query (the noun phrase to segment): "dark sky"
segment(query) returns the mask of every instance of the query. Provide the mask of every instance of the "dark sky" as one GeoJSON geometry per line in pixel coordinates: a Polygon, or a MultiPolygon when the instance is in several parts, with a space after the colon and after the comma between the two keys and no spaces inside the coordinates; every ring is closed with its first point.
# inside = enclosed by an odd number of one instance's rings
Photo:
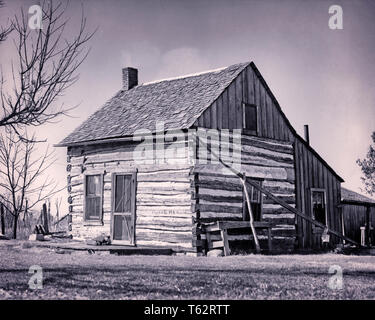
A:
{"type": "MultiPolygon", "coordinates": [[[[375,1],[353,0],[344,1],[336,0],[239,0],[235,1],[213,0],[180,1],[176,0],[115,0],[109,1],[82,1],[89,28],[99,28],[91,44],[90,55],[80,69],[80,80],[62,99],[67,104],[81,104],[73,113],[75,118],[65,118],[58,124],[46,126],[37,132],[42,136],[48,136],[50,145],[57,143],[121,88],[121,67],[130,66],[139,68],[139,82],[144,82],[217,68],[240,62],[254,61],[278,100],[282,108],[298,132],[303,134],[303,124],[309,124],[311,144],[344,179],[347,187],[359,192],[361,171],[354,161],[366,154],[370,141],[371,132],[375,130],[375,65],[374,61],[375,37],[375,1]],[[328,26],[329,15],[328,10],[332,4],[342,5],[344,30],[331,30],[328,26]]],[[[6,1],[7,8],[0,10],[2,20],[12,14],[22,6],[26,9],[36,1],[6,1]]],[[[82,2],[71,1],[68,13],[71,20],[68,31],[75,30],[79,18],[82,2]]],[[[52,172],[65,183],[65,148],[57,150],[60,159],[52,172]]],[[[7,44],[0,46],[1,64],[11,58],[11,52],[7,44]]]]}

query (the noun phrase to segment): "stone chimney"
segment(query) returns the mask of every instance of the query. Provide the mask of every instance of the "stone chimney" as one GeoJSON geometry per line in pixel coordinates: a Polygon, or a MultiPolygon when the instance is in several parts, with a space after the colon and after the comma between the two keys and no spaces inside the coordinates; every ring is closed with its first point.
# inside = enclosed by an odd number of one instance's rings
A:
{"type": "Polygon", "coordinates": [[[122,69],[123,91],[124,90],[129,90],[138,85],[138,70],[134,68],[128,67],[122,69]]]}

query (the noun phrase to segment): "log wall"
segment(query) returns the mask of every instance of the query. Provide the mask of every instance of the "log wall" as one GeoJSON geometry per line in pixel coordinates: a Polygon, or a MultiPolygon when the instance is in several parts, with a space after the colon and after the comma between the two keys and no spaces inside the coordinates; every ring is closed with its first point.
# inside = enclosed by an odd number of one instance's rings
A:
{"type": "MultiPolygon", "coordinates": [[[[295,195],[294,152],[292,144],[274,140],[247,136],[243,136],[241,144],[241,167],[240,171],[246,173],[246,178],[263,178],[263,186],[268,190],[295,208],[295,195]]],[[[222,164],[216,163],[214,157],[208,159],[207,163],[202,164],[199,155],[200,146],[198,144],[198,158],[194,170],[195,178],[191,179],[198,188],[195,197],[199,199],[192,210],[196,218],[203,222],[222,220],[242,220],[244,201],[243,185],[236,175],[224,168],[222,164]]],[[[272,200],[263,195],[263,202],[262,217],[264,221],[272,222],[274,226],[272,230],[273,234],[273,246],[275,250],[293,251],[296,237],[295,214],[291,213],[272,200]]],[[[210,141],[209,146],[215,145],[216,141],[210,141]]],[[[233,152],[232,147],[229,152],[233,152]]]]}
{"type": "MultiPolygon", "coordinates": [[[[68,188],[70,199],[70,209],[72,216],[72,235],[77,239],[90,239],[101,234],[109,235],[111,219],[111,175],[115,172],[119,173],[137,170],[136,221],[136,243],[140,245],[157,245],[171,247],[181,247],[187,249],[192,248],[191,223],[190,180],[189,182],[190,165],[188,161],[188,154],[187,141],[174,145],[176,152],[169,154],[165,161],[159,159],[147,164],[140,164],[135,162],[133,152],[138,144],[130,142],[114,143],[76,147],[70,147],[68,151],[68,188]],[[103,174],[104,184],[103,189],[103,219],[102,223],[92,222],[85,222],[83,218],[84,185],[83,183],[85,174],[99,174],[103,174]]],[[[171,147],[167,143],[165,147],[171,147]]]]}

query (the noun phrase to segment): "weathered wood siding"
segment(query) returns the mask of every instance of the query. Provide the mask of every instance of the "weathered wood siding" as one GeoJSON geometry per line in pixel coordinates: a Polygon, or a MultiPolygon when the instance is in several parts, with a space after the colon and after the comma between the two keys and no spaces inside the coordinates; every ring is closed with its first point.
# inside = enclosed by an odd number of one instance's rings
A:
{"type": "MultiPolygon", "coordinates": [[[[295,192],[297,208],[311,216],[310,188],[322,188],[326,189],[328,207],[329,227],[337,231],[341,231],[340,216],[339,210],[341,183],[340,179],[330,168],[297,134],[281,111],[280,107],[258,70],[250,64],[228,87],[197,120],[194,125],[198,127],[217,129],[243,129],[243,118],[242,103],[255,104],[258,108],[258,117],[257,121],[258,127],[258,137],[293,143],[295,150],[295,192]]],[[[298,218],[298,243],[300,248],[320,248],[320,232],[312,227],[310,223],[298,218]]],[[[339,239],[331,237],[332,244],[337,243],[339,239]]]]}
{"type": "Polygon", "coordinates": [[[243,116],[242,103],[254,104],[258,106],[258,136],[261,137],[285,141],[293,141],[294,137],[292,132],[280,112],[275,102],[268,93],[265,84],[251,66],[247,66],[240,74],[227,88],[210,107],[205,110],[195,123],[195,126],[200,127],[216,129],[241,129],[243,126],[243,116]]]}
{"type": "MultiPolygon", "coordinates": [[[[373,228],[375,225],[375,207],[373,206],[369,208],[367,206],[358,204],[350,204],[346,203],[342,205],[342,210],[344,225],[344,229],[345,235],[354,240],[360,243],[361,238],[361,234],[360,227],[364,227],[367,221],[367,215],[369,215],[368,220],[373,228]]],[[[372,241],[374,241],[374,234],[372,234],[372,241]]]]}
{"type": "MultiPolygon", "coordinates": [[[[101,234],[110,235],[111,211],[112,173],[122,173],[137,170],[136,219],[136,243],[142,245],[160,245],[170,247],[177,247],[192,248],[191,221],[190,183],[189,179],[190,165],[188,161],[187,139],[178,144],[174,144],[176,153],[171,151],[165,161],[159,160],[155,163],[143,164],[135,163],[133,152],[138,143],[130,142],[123,142],[68,148],[68,179],[71,202],[70,209],[72,216],[72,235],[78,239],[89,239],[101,234]],[[103,174],[104,185],[103,190],[103,223],[88,222],[84,221],[83,205],[84,197],[84,174],[103,174]]],[[[171,144],[165,144],[167,149],[171,144]]]]}
{"type": "MultiPolygon", "coordinates": [[[[341,183],[336,175],[333,174],[321,160],[302,142],[297,138],[294,143],[295,149],[296,183],[296,199],[297,207],[312,218],[311,188],[316,188],[323,189],[326,191],[328,227],[336,231],[342,232],[341,223],[341,216],[339,207],[341,196],[341,183]]],[[[321,245],[320,241],[322,230],[321,228],[316,228],[304,219],[297,217],[297,229],[300,248],[310,248],[319,249],[321,245]]],[[[337,237],[331,236],[330,241],[332,245],[341,242],[337,237]]]]}
{"type": "MultiPolygon", "coordinates": [[[[292,206],[295,206],[295,186],[294,163],[294,153],[292,144],[273,140],[248,136],[242,136],[241,147],[241,159],[234,157],[230,160],[236,163],[241,160],[241,172],[245,173],[248,178],[259,178],[264,179],[263,186],[292,206]]],[[[240,180],[220,164],[214,161],[218,158],[212,157],[204,164],[199,157],[194,168],[195,182],[198,192],[195,196],[198,200],[193,210],[196,218],[202,221],[231,220],[242,220],[242,216],[244,201],[243,186],[240,180]]],[[[296,236],[295,223],[295,215],[289,212],[272,200],[264,196],[262,213],[263,220],[272,222],[274,226],[272,230],[274,249],[293,250],[296,236]]],[[[218,141],[211,140],[209,145],[213,150],[218,141]]],[[[220,147],[224,147],[226,143],[220,143],[220,147]]],[[[201,146],[197,147],[199,156],[201,146]]],[[[229,148],[231,155],[233,148],[229,148]]]]}

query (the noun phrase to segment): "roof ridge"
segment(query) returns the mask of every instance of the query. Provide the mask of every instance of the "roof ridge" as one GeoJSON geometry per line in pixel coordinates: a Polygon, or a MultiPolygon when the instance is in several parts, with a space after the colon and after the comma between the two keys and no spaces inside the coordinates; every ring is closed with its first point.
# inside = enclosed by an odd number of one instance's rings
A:
{"type": "Polygon", "coordinates": [[[170,81],[188,78],[197,76],[204,75],[210,73],[217,73],[224,70],[232,67],[237,66],[244,64],[248,64],[251,62],[242,62],[244,63],[239,63],[231,65],[204,71],[177,76],[168,78],[160,79],[143,83],[138,86],[144,86],[157,83],[166,81],[170,81]]]}

